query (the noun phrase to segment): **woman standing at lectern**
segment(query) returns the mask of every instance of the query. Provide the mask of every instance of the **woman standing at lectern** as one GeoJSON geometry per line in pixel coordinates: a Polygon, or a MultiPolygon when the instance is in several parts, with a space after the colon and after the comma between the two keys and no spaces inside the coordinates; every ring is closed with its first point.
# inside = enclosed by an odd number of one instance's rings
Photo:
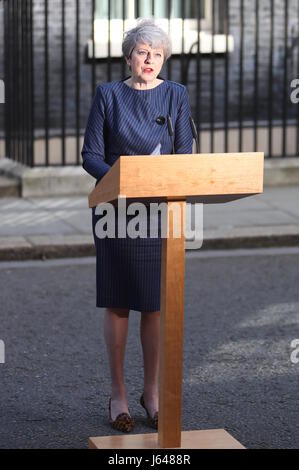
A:
{"type": "MultiPolygon", "coordinates": [[[[86,128],[82,152],[83,168],[97,180],[96,185],[121,155],[131,155],[168,154],[172,153],[191,154],[193,138],[189,119],[191,115],[187,88],[181,84],[158,77],[161,69],[171,54],[171,43],[167,34],[150,18],[144,19],[138,18],[137,26],[125,33],[122,45],[123,54],[131,72],[131,76],[125,79],[97,85],[86,128]],[[169,113],[174,131],[174,137],[169,135],[166,117],[169,113]]],[[[111,396],[109,402],[109,416],[112,427],[127,433],[134,428],[134,421],[130,414],[127,402],[123,368],[128,327],[129,313],[131,309],[141,312],[140,333],[143,354],[144,382],[143,392],[139,403],[145,408],[149,424],[156,429],[158,425],[158,388],[159,356],[160,297],[161,239],[161,214],[159,214],[159,238],[149,238],[117,238],[117,207],[115,213],[115,230],[116,238],[98,238],[95,233],[95,226],[100,217],[92,208],[92,223],[96,252],[96,288],[97,292],[96,307],[105,307],[104,316],[104,335],[108,353],[111,378],[111,396]]],[[[127,222],[134,216],[126,215],[127,222]]]]}

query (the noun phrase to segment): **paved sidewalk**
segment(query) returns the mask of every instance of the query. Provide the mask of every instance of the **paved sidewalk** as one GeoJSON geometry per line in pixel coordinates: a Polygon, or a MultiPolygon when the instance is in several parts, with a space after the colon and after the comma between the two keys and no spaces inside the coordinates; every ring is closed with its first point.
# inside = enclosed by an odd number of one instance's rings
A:
{"type": "MultiPolygon", "coordinates": [[[[95,254],[91,224],[91,211],[88,207],[87,197],[27,198],[8,197],[0,199],[0,260],[40,259],[79,256],[89,256],[95,254]]],[[[250,197],[224,204],[204,205],[204,241],[201,249],[214,249],[271,246],[292,246],[299,245],[299,187],[294,186],[286,187],[266,187],[263,194],[250,197]]]]}

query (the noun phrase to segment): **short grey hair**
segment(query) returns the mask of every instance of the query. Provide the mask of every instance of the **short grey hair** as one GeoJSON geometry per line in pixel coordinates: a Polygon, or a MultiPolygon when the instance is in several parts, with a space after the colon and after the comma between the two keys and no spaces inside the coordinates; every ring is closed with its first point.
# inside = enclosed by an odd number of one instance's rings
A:
{"type": "Polygon", "coordinates": [[[160,47],[163,49],[164,55],[164,64],[172,53],[172,45],[169,37],[163,29],[156,24],[153,18],[138,18],[137,21],[137,26],[136,26],[125,33],[125,36],[122,43],[122,50],[123,54],[126,58],[130,58],[131,54],[133,50],[137,44],[142,43],[149,44],[153,49],[160,47]]]}

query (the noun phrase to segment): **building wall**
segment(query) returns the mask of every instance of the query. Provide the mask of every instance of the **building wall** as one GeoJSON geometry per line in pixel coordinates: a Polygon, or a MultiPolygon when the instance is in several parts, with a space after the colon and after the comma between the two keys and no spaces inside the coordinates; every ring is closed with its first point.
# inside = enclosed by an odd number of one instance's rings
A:
{"type": "MultiPolygon", "coordinates": [[[[48,33],[49,57],[49,124],[51,128],[59,128],[61,124],[62,65],[61,52],[61,0],[50,0],[49,7],[48,23],[49,27],[48,33]]],[[[76,35],[75,0],[65,0],[66,13],[65,36],[65,58],[66,120],[66,126],[72,130],[75,126],[76,84],[75,86],[76,35]]],[[[43,126],[44,120],[44,81],[45,77],[44,70],[45,59],[44,38],[44,0],[34,0],[34,69],[35,99],[36,107],[35,111],[36,121],[43,126]]],[[[87,41],[91,36],[91,0],[80,1],[80,115],[80,127],[85,128],[87,111],[91,103],[93,92],[91,88],[91,66],[85,63],[85,48],[87,41]]],[[[97,83],[105,80],[104,66],[97,67],[97,83]]]]}
{"type": "MultiPolygon", "coordinates": [[[[284,59],[285,54],[284,47],[284,0],[274,0],[274,37],[273,60],[273,92],[269,96],[270,27],[271,19],[270,0],[259,0],[260,17],[259,40],[258,95],[259,96],[258,115],[258,120],[268,120],[268,98],[272,99],[273,119],[282,119],[283,99],[284,59]]],[[[244,0],[244,30],[243,53],[243,98],[242,115],[244,120],[251,120],[253,115],[254,95],[255,40],[255,18],[254,1],[244,0]]],[[[228,115],[230,121],[235,121],[239,118],[240,66],[240,51],[241,41],[240,26],[241,22],[240,13],[240,0],[230,0],[230,32],[234,39],[234,51],[229,57],[229,104],[228,115]]],[[[298,45],[292,51],[291,46],[298,34],[298,1],[289,0],[288,41],[288,55],[287,94],[288,116],[295,116],[296,109],[289,100],[291,79],[299,76],[298,63],[299,50],[298,45]]],[[[223,119],[224,109],[223,105],[225,77],[225,58],[217,58],[215,62],[215,119],[220,123],[223,119]]],[[[211,59],[202,59],[202,107],[203,121],[208,123],[210,111],[211,59]]],[[[190,69],[190,81],[189,92],[195,96],[196,78],[196,64],[194,60],[190,69]]]]}
{"type": "MultiPolygon", "coordinates": [[[[50,102],[50,127],[56,128],[60,126],[61,110],[61,2],[57,0],[50,1],[49,22],[50,102]]],[[[254,79],[255,25],[254,1],[244,0],[244,44],[243,95],[242,116],[245,121],[252,119],[253,113],[254,79]]],[[[268,119],[270,36],[270,0],[260,0],[259,77],[259,96],[258,119],[263,120],[268,119]]],[[[274,119],[282,118],[283,100],[284,45],[284,0],[275,0],[275,34],[273,58],[273,88],[272,103],[274,119]]],[[[91,37],[91,0],[81,2],[80,19],[80,80],[81,108],[80,125],[84,129],[92,95],[91,65],[86,63],[85,57],[87,40],[91,37]]],[[[240,0],[230,0],[230,32],[234,38],[235,48],[229,59],[229,121],[237,121],[240,113],[239,101],[240,33],[240,0]]],[[[66,0],[66,100],[66,116],[67,126],[72,129],[75,125],[75,0],[66,0]]],[[[43,124],[44,56],[44,0],[34,0],[35,85],[36,121],[43,124]]],[[[201,61],[201,100],[200,113],[202,121],[208,123],[211,117],[211,57],[203,57],[201,61]]],[[[215,81],[214,114],[216,122],[222,123],[224,116],[224,73],[225,58],[217,56],[215,60],[215,81]]],[[[197,78],[196,71],[196,55],[189,63],[188,86],[193,115],[197,118],[196,91],[197,78]]],[[[297,0],[290,0],[288,29],[289,35],[289,50],[298,30],[297,13],[297,0]]],[[[290,79],[297,77],[298,63],[295,59],[298,49],[298,45],[288,59],[288,96],[290,79]]],[[[161,76],[181,81],[181,61],[177,58],[172,58],[172,77],[167,76],[167,65],[162,71],[161,76]]],[[[96,83],[108,81],[107,64],[99,63],[96,67],[96,83]]],[[[120,61],[111,65],[111,80],[116,80],[122,77],[122,66],[120,61]]],[[[288,116],[295,116],[295,109],[288,99],[288,116]]]]}
{"type": "MultiPolygon", "coordinates": [[[[272,99],[273,119],[281,119],[283,112],[284,37],[284,0],[274,0],[275,12],[274,23],[275,35],[273,57],[273,94],[269,96],[270,23],[271,17],[270,0],[260,0],[259,74],[258,87],[259,97],[258,120],[268,120],[268,98],[272,99]]],[[[61,0],[50,0],[49,8],[49,124],[51,129],[59,131],[61,124],[61,6],[61,0]]],[[[244,34],[243,101],[241,114],[244,121],[251,120],[253,116],[255,29],[254,1],[244,0],[244,34]]],[[[44,0],[33,0],[34,10],[34,46],[35,126],[40,129],[42,135],[45,121],[44,114],[44,0]]],[[[91,35],[91,0],[80,1],[80,127],[84,130],[94,90],[92,86],[92,65],[86,62],[86,44],[91,35]]],[[[66,0],[66,22],[65,26],[66,48],[66,127],[71,134],[75,127],[75,46],[76,19],[75,14],[75,0],[66,0]]],[[[240,32],[240,0],[230,0],[230,32],[234,38],[234,51],[229,56],[229,107],[228,111],[229,121],[238,121],[240,110],[239,104],[240,32]]],[[[298,44],[292,51],[291,47],[298,35],[298,0],[289,0],[288,45],[288,60],[287,95],[288,117],[294,117],[298,109],[289,100],[290,90],[289,86],[291,79],[299,76],[298,65],[298,44]]],[[[201,57],[201,88],[200,117],[203,123],[209,123],[211,116],[211,57],[201,57]]],[[[221,126],[224,119],[224,89],[225,58],[217,56],[215,60],[214,113],[215,121],[221,126]]],[[[187,87],[189,91],[193,117],[197,118],[196,88],[198,81],[196,70],[196,55],[189,63],[187,87]]],[[[179,58],[173,56],[171,60],[172,75],[168,77],[166,65],[160,74],[165,77],[180,82],[182,64],[179,58]]],[[[104,62],[96,64],[96,83],[108,82],[108,66],[104,62]]],[[[122,78],[123,60],[112,62],[110,81],[122,78]]],[[[0,76],[2,66],[0,57],[0,76]]],[[[129,73],[126,67],[126,76],[129,73]]]]}
{"type": "MultiPolygon", "coordinates": [[[[0,1],[0,79],[4,80],[4,23],[4,19],[3,2],[0,1]]],[[[0,139],[1,137],[3,132],[4,122],[4,105],[0,103],[0,139]]]]}

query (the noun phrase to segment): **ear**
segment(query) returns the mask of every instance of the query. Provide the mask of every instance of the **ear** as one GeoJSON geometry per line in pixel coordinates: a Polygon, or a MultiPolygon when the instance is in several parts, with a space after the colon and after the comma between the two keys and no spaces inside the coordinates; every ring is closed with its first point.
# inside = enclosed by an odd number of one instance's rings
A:
{"type": "Polygon", "coordinates": [[[127,64],[130,71],[131,71],[131,69],[130,60],[126,58],[125,59],[127,64]]]}

